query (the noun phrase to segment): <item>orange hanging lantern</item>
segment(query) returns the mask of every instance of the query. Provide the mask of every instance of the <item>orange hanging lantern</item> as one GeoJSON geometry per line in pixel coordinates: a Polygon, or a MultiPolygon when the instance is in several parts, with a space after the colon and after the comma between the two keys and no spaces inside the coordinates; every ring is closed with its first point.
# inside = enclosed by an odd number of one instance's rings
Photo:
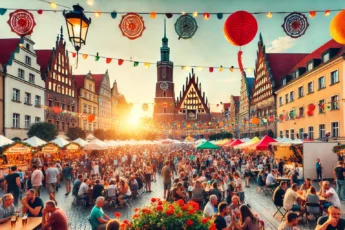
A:
{"type": "Polygon", "coordinates": [[[95,115],[93,114],[89,114],[88,116],[88,120],[89,122],[93,122],[95,119],[95,115]]]}
{"type": "Polygon", "coordinates": [[[330,33],[332,38],[337,42],[341,44],[345,44],[345,29],[344,25],[345,17],[345,10],[341,10],[332,20],[330,26],[330,33]]]}
{"type": "Polygon", "coordinates": [[[153,19],[155,19],[157,14],[155,13],[157,12],[151,12],[150,14],[150,18],[153,19]]]}
{"type": "Polygon", "coordinates": [[[56,114],[61,112],[61,108],[57,106],[56,105],[53,109],[54,113],[56,113],[56,114]]]}
{"type": "Polygon", "coordinates": [[[251,121],[252,124],[257,125],[259,124],[259,119],[257,117],[253,117],[251,121]]]}
{"type": "Polygon", "coordinates": [[[314,18],[316,15],[316,11],[310,11],[309,16],[310,14],[310,18],[314,18]]]}

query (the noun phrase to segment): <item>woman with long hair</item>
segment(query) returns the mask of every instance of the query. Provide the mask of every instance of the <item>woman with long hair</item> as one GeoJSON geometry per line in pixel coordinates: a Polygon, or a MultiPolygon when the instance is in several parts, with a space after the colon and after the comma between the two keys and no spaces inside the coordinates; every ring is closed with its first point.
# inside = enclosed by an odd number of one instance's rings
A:
{"type": "Polygon", "coordinates": [[[152,175],[153,169],[152,171],[151,163],[148,161],[146,164],[144,172],[145,172],[146,189],[146,193],[152,192],[151,189],[151,183],[152,175]]]}
{"type": "Polygon", "coordinates": [[[236,216],[234,214],[233,219],[234,225],[236,230],[260,230],[260,223],[258,218],[254,216],[254,215],[248,207],[249,206],[243,205],[240,208],[240,216],[239,220],[240,220],[237,224],[236,220],[236,216]]]}
{"type": "Polygon", "coordinates": [[[106,226],[106,230],[118,230],[120,229],[120,225],[121,225],[119,221],[120,220],[114,219],[113,219],[109,221],[106,226]]]}

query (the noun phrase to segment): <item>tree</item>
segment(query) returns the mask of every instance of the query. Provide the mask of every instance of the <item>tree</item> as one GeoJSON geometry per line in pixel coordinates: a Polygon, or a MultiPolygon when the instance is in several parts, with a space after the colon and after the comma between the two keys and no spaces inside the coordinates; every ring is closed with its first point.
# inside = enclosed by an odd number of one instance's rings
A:
{"type": "Polygon", "coordinates": [[[55,125],[52,124],[47,122],[42,122],[38,123],[32,124],[27,134],[29,138],[35,136],[45,141],[50,141],[54,139],[58,135],[58,131],[55,125]]]}
{"type": "Polygon", "coordinates": [[[100,140],[104,141],[104,140],[106,137],[106,132],[102,129],[97,129],[95,130],[94,131],[94,136],[100,140]]]}
{"type": "Polygon", "coordinates": [[[267,132],[267,135],[272,138],[274,138],[274,134],[272,130],[270,128],[267,132]]]}
{"type": "Polygon", "coordinates": [[[84,139],[86,138],[86,134],[84,130],[83,130],[79,127],[74,127],[72,128],[68,128],[68,130],[66,136],[67,136],[71,139],[69,140],[74,140],[79,138],[84,139]]]}

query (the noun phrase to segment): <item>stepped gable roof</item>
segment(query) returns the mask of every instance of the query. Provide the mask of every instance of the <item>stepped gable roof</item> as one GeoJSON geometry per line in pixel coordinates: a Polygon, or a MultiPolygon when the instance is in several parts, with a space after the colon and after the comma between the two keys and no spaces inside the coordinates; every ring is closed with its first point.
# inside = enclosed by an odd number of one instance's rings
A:
{"type": "Polygon", "coordinates": [[[36,50],[37,58],[37,63],[40,65],[41,69],[41,74],[43,75],[46,70],[47,70],[48,66],[51,62],[53,53],[53,50],[36,50]]]}
{"type": "Polygon", "coordinates": [[[16,50],[20,41],[20,39],[18,38],[13,38],[11,39],[0,39],[0,63],[3,65],[7,65],[9,62],[12,55],[16,50]]]}
{"type": "Polygon", "coordinates": [[[95,81],[95,90],[98,94],[100,93],[100,89],[102,84],[103,79],[105,76],[105,74],[92,74],[93,78],[95,81]]]}
{"type": "Polygon", "coordinates": [[[196,91],[196,93],[206,113],[210,113],[210,109],[208,105],[207,104],[207,99],[205,98],[198,85],[198,80],[194,72],[192,68],[192,74],[189,74],[189,77],[187,77],[186,86],[183,92],[182,91],[182,96],[179,100],[176,107],[178,111],[180,109],[182,105],[188,94],[190,88],[193,87],[196,91]]]}
{"type": "Polygon", "coordinates": [[[332,48],[338,48],[339,50],[337,54],[334,56],[337,56],[343,54],[345,51],[345,46],[336,42],[335,40],[331,39],[315,50],[311,53],[307,55],[294,66],[290,71],[290,73],[295,70],[301,67],[306,67],[307,63],[312,60],[315,59],[321,59],[324,52],[332,48]]]}
{"type": "Polygon", "coordinates": [[[271,74],[272,74],[274,82],[275,89],[281,88],[280,87],[282,78],[289,74],[292,68],[304,58],[309,54],[299,53],[301,54],[295,53],[267,53],[267,58],[269,65],[271,74]]]}

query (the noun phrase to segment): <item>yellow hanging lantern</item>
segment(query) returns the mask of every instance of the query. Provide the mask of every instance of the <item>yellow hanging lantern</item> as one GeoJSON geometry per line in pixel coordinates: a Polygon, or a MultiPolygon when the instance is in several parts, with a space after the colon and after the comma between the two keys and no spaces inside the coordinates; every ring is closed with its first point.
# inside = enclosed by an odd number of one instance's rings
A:
{"type": "Polygon", "coordinates": [[[157,14],[155,13],[157,12],[151,12],[150,14],[150,18],[153,19],[155,19],[157,14]]]}
{"type": "Polygon", "coordinates": [[[332,20],[330,26],[330,33],[332,38],[337,42],[341,44],[345,44],[345,29],[344,25],[345,17],[345,10],[341,10],[332,20]]]}

